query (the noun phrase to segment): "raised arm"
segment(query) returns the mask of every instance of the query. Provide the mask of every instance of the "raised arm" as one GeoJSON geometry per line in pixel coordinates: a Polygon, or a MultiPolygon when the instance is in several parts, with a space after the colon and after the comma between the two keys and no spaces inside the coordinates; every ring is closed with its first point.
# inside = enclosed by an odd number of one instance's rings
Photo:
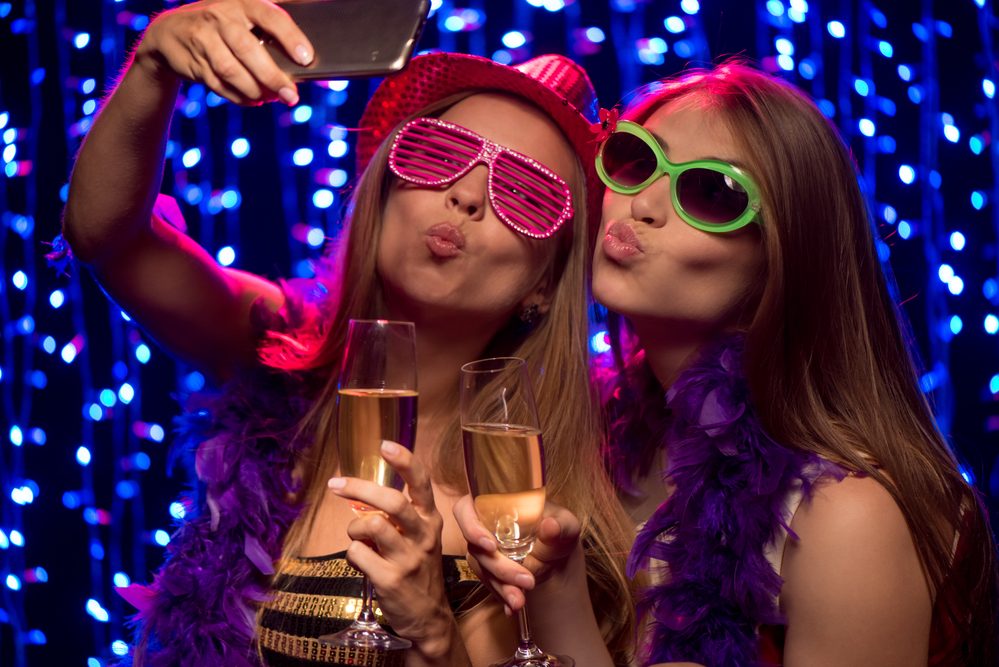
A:
{"type": "Polygon", "coordinates": [[[311,59],[312,46],[283,10],[266,0],[209,0],[162,13],[150,24],[117,85],[97,117],[81,149],[73,171],[62,229],[77,258],[90,267],[109,295],[169,351],[193,363],[218,380],[254,359],[254,343],[249,316],[251,302],[262,297],[271,309],[280,307],[282,296],[275,284],[248,273],[222,269],[204,249],[177,229],[151,214],[161,181],[165,148],[171,116],[182,78],[201,82],[218,94],[240,105],[255,105],[278,99],[292,105],[298,100],[296,85],[279,69],[250,30],[255,26],[273,35],[299,62],[311,59]]]}

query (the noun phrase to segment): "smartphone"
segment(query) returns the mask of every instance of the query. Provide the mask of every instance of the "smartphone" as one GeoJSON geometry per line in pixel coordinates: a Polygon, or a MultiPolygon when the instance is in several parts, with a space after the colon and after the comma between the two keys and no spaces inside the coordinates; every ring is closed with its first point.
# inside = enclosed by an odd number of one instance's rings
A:
{"type": "Polygon", "coordinates": [[[297,0],[279,4],[280,8],[286,11],[310,40],[315,51],[313,62],[307,66],[301,66],[289,57],[279,43],[266,34],[259,35],[278,66],[296,80],[320,80],[383,76],[403,69],[411,57],[429,12],[430,0],[297,0]]]}

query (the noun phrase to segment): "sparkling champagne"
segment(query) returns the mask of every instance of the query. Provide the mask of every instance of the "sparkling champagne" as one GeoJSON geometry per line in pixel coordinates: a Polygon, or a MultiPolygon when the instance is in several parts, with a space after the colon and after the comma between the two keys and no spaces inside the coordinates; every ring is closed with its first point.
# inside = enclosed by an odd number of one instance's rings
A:
{"type": "MultiPolygon", "coordinates": [[[[417,392],[408,390],[370,389],[340,389],[338,399],[338,447],[340,459],[340,474],[371,481],[383,486],[401,489],[404,483],[391,466],[382,458],[380,450],[382,440],[391,440],[411,450],[414,446],[417,416],[417,392]]],[[[354,511],[372,511],[368,507],[354,502],[354,511]]]]}
{"type": "Polygon", "coordinates": [[[496,537],[502,550],[509,556],[522,558],[529,553],[534,541],[536,528],[542,516],[545,500],[543,448],[539,429],[513,425],[472,423],[462,427],[464,452],[471,492],[478,515],[485,525],[496,537]]]}

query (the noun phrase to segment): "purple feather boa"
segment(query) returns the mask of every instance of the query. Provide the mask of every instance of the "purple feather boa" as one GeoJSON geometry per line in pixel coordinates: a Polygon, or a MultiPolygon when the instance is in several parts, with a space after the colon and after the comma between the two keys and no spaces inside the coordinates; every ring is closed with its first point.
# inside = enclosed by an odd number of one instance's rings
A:
{"type": "Polygon", "coordinates": [[[667,463],[664,480],[675,487],[671,497],[657,509],[638,534],[627,564],[632,578],[653,558],[669,567],[665,583],[652,586],[640,597],[639,612],[652,614],[653,627],[647,652],[650,662],[695,661],[710,667],[755,665],[759,662],[758,629],[761,624],[776,624],[783,621],[775,602],[783,581],[765,556],[765,547],[785,529],[793,536],[783,514],[785,499],[798,486],[807,499],[816,481],[824,477],[843,478],[843,469],[814,455],[782,446],[766,434],[751,404],[747,383],[742,373],[743,337],[734,335],[708,348],[694,365],[684,371],[667,393],[665,402],[672,413],[664,441],[667,463]]]}
{"type": "MultiPolygon", "coordinates": [[[[170,541],[165,562],[148,586],[135,584],[117,591],[139,611],[132,620],[136,630],[136,645],[124,664],[140,664],[151,667],[215,667],[255,667],[260,664],[255,644],[257,606],[267,596],[274,563],[280,556],[284,537],[300,508],[291,500],[298,489],[293,472],[303,447],[312,440],[309,433],[299,432],[300,422],[321,379],[259,366],[227,385],[222,393],[204,406],[188,405],[179,422],[174,454],[193,468],[199,482],[196,494],[183,500],[188,512],[170,541]]],[[[275,332],[290,331],[293,336],[317,321],[320,309],[315,302],[326,290],[306,294],[304,287],[285,283],[286,306],[281,315],[258,320],[266,315],[261,308],[254,311],[260,328],[275,332]]]]}

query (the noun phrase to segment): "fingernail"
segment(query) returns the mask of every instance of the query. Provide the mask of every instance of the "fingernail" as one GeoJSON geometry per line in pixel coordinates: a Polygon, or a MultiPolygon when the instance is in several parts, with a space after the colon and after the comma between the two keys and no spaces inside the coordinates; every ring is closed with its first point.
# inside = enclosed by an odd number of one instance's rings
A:
{"type": "Polygon", "coordinates": [[[331,489],[341,489],[345,486],[346,482],[345,478],[339,477],[333,477],[328,480],[328,487],[331,489]]]}
{"type": "Polygon", "coordinates": [[[478,545],[487,552],[491,552],[495,549],[495,545],[493,541],[489,538],[483,537],[478,540],[478,545]]]}
{"type": "Polygon", "coordinates": [[[515,578],[515,582],[517,586],[528,589],[532,587],[534,583],[534,579],[530,575],[521,573],[523,574],[518,574],[515,578]]]}
{"type": "Polygon", "coordinates": [[[312,60],[312,56],[308,48],[303,45],[300,45],[295,48],[295,53],[299,63],[302,65],[308,65],[312,60]]]}
{"type": "Polygon", "coordinates": [[[293,106],[299,102],[299,98],[296,92],[291,87],[282,87],[278,92],[280,99],[289,106],[293,106]]]}
{"type": "Polygon", "coordinates": [[[381,449],[382,453],[387,454],[391,456],[396,454],[398,450],[398,445],[391,441],[387,440],[381,440],[381,449]]]}
{"type": "Polygon", "coordinates": [[[512,613],[512,610],[517,601],[517,597],[515,593],[511,593],[506,597],[507,604],[510,608],[512,613]]]}

